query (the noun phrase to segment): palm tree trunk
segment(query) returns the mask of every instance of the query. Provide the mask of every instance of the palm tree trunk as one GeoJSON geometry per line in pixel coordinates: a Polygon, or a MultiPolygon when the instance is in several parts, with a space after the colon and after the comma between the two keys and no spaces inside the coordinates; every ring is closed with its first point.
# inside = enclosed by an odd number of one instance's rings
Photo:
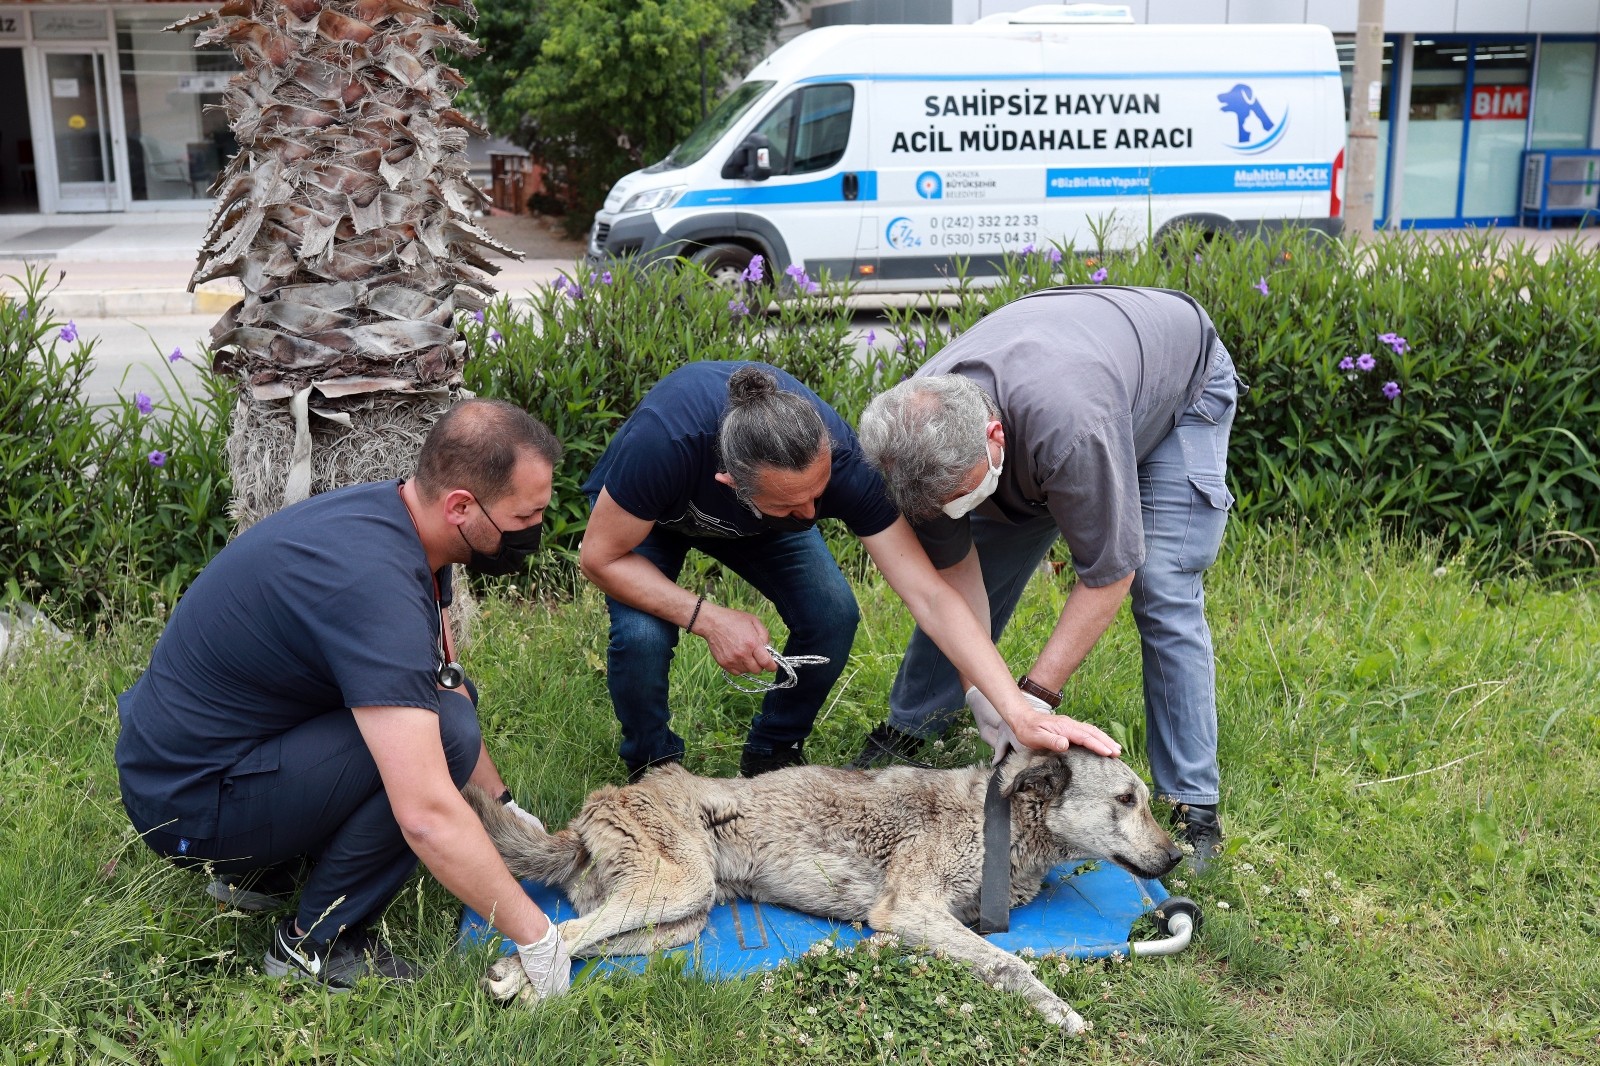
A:
{"type": "Polygon", "coordinates": [[[282,506],[328,488],[412,473],[417,450],[430,425],[459,397],[467,346],[455,324],[457,312],[482,309],[494,291],[486,279],[500,269],[484,257],[490,249],[519,258],[473,223],[473,213],[486,199],[468,180],[467,133],[481,131],[451,103],[463,83],[459,73],[436,58],[435,49],[473,55],[478,46],[448,23],[437,9],[451,5],[473,21],[477,12],[464,0],[231,0],[219,9],[185,19],[172,28],[212,20],[196,44],[231,46],[244,68],[226,92],[223,103],[241,149],[211,187],[217,203],[189,287],[221,277],[238,277],[245,295],[213,328],[213,370],[238,378],[239,394],[228,449],[234,484],[233,515],[242,529],[282,506]]]}

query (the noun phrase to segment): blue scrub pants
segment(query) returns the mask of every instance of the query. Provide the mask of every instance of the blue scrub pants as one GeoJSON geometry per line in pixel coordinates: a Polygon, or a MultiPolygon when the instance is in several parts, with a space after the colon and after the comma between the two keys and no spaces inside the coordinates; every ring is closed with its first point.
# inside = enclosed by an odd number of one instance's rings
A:
{"type": "MultiPolygon", "coordinates": [[[[272,765],[272,769],[225,777],[220,788],[218,835],[208,840],[185,839],[156,828],[143,834],[151,848],[185,866],[208,864],[219,874],[243,873],[306,857],[313,863],[298,900],[297,920],[300,927],[322,941],[332,940],[342,928],[359,929],[371,925],[408,879],[418,862],[397,824],[375,763],[349,709],[341,707],[263,743],[277,752],[253,752],[241,761],[240,766],[272,765]]],[[[481,733],[476,711],[476,690],[469,684],[462,689],[439,692],[441,738],[453,784],[464,787],[481,753],[481,733]]]]}

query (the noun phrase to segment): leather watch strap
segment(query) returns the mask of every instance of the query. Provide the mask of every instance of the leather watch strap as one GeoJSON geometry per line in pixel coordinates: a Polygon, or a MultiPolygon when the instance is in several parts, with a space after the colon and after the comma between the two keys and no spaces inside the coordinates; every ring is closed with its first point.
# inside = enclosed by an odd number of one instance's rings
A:
{"type": "Polygon", "coordinates": [[[1051,691],[1036,683],[1028,675],[1024,675],[1018,679],[1018,686],[1023,692],[1033,696],[1045,702],[1053,709],[1059,708],[1065,691],[1051,691]]]}

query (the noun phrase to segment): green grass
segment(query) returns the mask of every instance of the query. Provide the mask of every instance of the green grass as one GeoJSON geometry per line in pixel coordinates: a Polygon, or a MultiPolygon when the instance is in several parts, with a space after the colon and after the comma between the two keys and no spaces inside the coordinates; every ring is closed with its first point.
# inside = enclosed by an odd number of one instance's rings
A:
{"type": "MultiPolygon", "coordinates": [[[[796,1062],[1413,1064],[1600,1062],[1600,968],[1593,868],[1600,846],[1599,594],[1507,581],[1475,582],[1465,561],[1367,536],[1331,541],[1238,526],[1211,578],[1210,611],[1219,661],[1228,859],[1203,880],[1168,885],[1199,900],[1206,920],[1192,949],[1176,958],[1113,962],[1040,960],[1039,973],[1095,1025],[1084,1040],[1062,1040],[1014,997],[992,991],[951,963],[888,950],[816,956],[767,977],[712,985],[659,960],[643,975],[582,982],[570,997],[532,1012],[492,1007],[474,986],[488,955],[454,948],[459,905],[426,876],[410,884],[385,919],[393,942],[431,967],[417,986],[332,996],[258,973],[271,922],[214,912],[202,894],[203,876],[169,869],[134,839],[117,800],[114,696],[142,670],[160,623],[130,622],[67,645],[35,649],[0,675],[0,1061],[187,1063],[695,1063],[796,1062]]],[[[483,687],[486,736],[522,803],[554,823],[568,819],[592,787],[621,779],[603,676],[604,610],[596,594],[553,606],[497,597],[484,603],[468,662],[483,687]]],[[[879,718],[910,621],[895,599],[870,578],[861,588],[864,620],[854,656],[807,749],[816,762],[843,762],[879,718]]],[[[728,688],[698,642],[688,640],[673,675],[678,719],[697,772],[732,774],[753,700],[728,688]]],[[[1067,711],[1115,730],[1142,771],[1143,731],[1136,635],[1125,613],[1069,687],[1067,711]]],[[[1011,662],[1025,666],[1059,608],[1065,588],[1037,580],[1002,646],[1011,662]]],[[[952,765],[978,758],[981,747],[963,726],[936,757],[952,765]]],[[[707,572],[721,598],[751,605],[750,593],[707,572]]]]}

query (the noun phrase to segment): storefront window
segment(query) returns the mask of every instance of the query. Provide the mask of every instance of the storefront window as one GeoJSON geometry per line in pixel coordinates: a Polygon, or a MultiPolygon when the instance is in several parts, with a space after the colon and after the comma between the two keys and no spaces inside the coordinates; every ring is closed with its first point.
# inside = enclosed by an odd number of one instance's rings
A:
{"type": "Polygon", "coordinates": [[[1406,151],[1402,166],[1404,178],[1400,215],[1406,219],[1455,217],[1461,173],[1461,150],[1465,127],[1467,70],[1470,47],[1466,42],[1441,42],[1423,39],[1414,44],[1412,83],[1406,151]]]}
{"type": "MultiPolygon", "coordinates": [[[[1394,76],[1395,39],[1384,39],[1382,58],[1380,116],[1377,122],[1378,139],[1375,183],[1377,214],[1380,218],[1386,214],[1387,171],[1390,141],[1390,114],[1394,76]]],[[[1342,34],[1335,37],[1342,79],[1347,132],[1350,120],[1350,95],[1354,78],[1355,36],[1342,34]]]]}
{"type": "Polygon", "coordinates": [[[1533,117],[1531,147],[1558,149],[1583,149],[1588,147],[1592,113],[1597,44],[1593,41],[1546,41],[1540,47],[1533,117]]]}
{"type": "Polygon", "coordinates": [[[203,199],[220,169],[238,148],[228,123],[219,107],[229,79],[240,67],[231,52],[223,48],[194,50],[197,27],[174,33],[162,32],[173,16],[117,12],[116,24],[132,198],[136,201],[203,199]]]}
{"type": "Polygon", "coordinates": [[[1517,213],[1523,154],[1531,105],[1532,42],[1500,43],[1477,41],[1473,46],[1467,158],[1462,195],[1461,217],[1514,219],[1517,213]]]}

